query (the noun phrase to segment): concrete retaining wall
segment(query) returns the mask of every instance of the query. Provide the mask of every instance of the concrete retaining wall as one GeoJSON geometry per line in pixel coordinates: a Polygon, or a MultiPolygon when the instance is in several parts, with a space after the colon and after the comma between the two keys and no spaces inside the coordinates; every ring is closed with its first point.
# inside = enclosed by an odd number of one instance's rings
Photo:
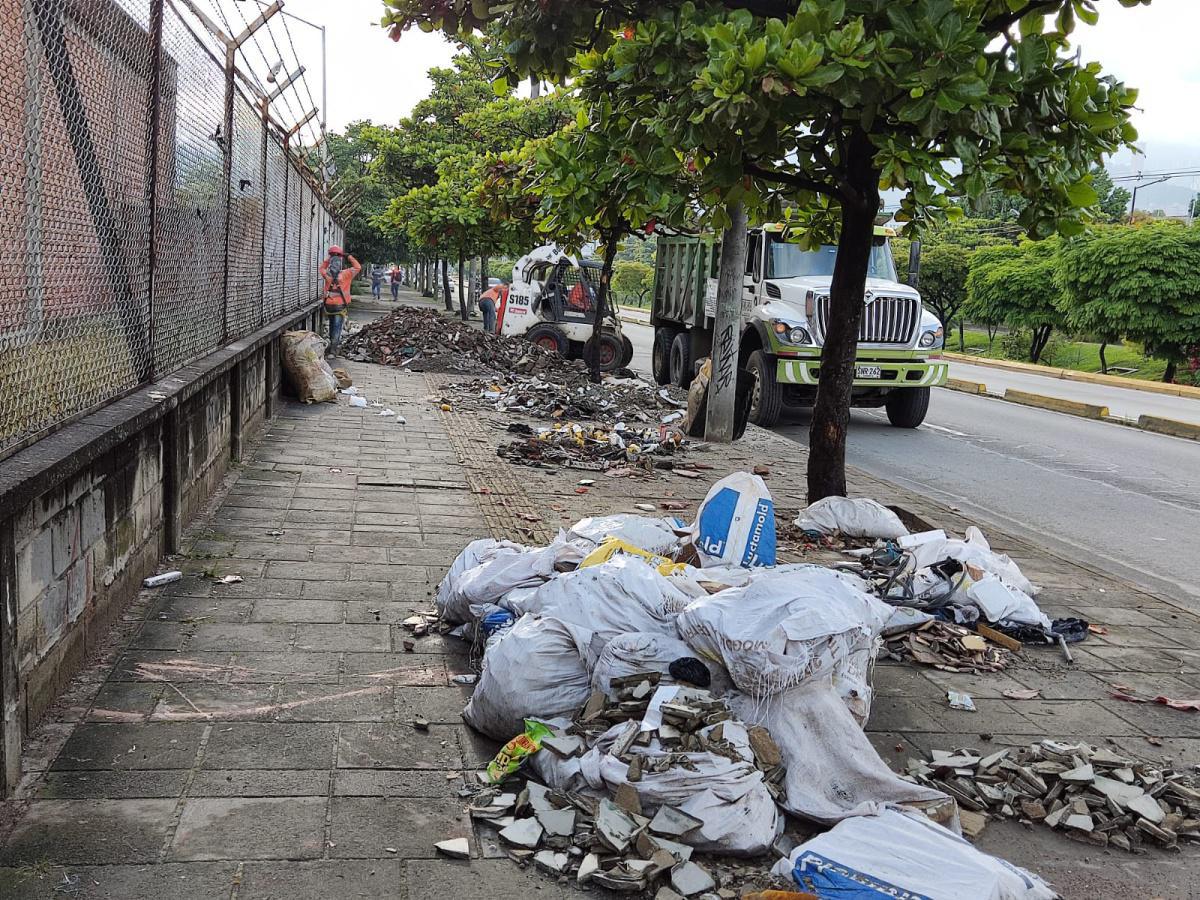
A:
{"type": "Polygon", "coordinates": [[[161,556],[177,549],[181,531],[203,510],[247,440],[274,414],[279,388],[279,336],[291,327],[316,325],[314,312],[292,315],[69,426],[0,463],[0,787],[6,795],[18,782],[21,741],[102,641],[107,630],[137,593],[142,580],[154,571],[161,556]]]}

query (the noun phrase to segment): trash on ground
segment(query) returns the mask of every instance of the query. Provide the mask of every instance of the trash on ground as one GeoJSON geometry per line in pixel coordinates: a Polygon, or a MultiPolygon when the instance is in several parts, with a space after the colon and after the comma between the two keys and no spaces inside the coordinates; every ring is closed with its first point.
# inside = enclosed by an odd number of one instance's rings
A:
{"type": "Polygon", "coordinates": [[[308,331],[285,332],[281,339],[282,366],[286,375],[299,400],[304,403],[331,402],[336,399],[339,386],[332,370],[324,358],[327,342],[314,332],[308,331]]]}
{"type": "Polygon", "coordinates": [[[947,691],[947,699],[951,708],[958,710],[975,712],[977,709],[970,695],[962,692],[952,691],[947,691]]]}
{"type": "Polygon", "coordinates": [[[804,531],[825,535],[839,534],[849,537],[895,540],[908,535],[909,531],[893,511],[870,499],[854,499],[832,496],[821,499],[802,510],[793,524],[804,531]]]}
{"type": "Polygon", "coordinates": [[[239,575],[232,574],[221,577],[215,580],[218,584],[227,585],[235,584],[244,582],[244,578],[239,575]]]}
{"type": "Polygon", "coordinates": [[[184,577],[182,571],[169,571],[169,572],[159,574],[145,578],[142,585],[146,588],[156,588],[179,581],[184,577]]]}
{"type": "Polygon", "coordinates": [[[361,396],[351,396],[349,400],[349,406],[356,408],[366,408],[368,405],[366,398],[361,396]]]}
{"type": "Polygon", "coordinates": [[[1006,748],[988,753],[969,748],[933,752],[931,761],[909,760],[906,773],[916,781],[945,791],[957,800],[961,808],[985,815],[1018,819],[1027,824],[1039,822],[1092,844],[1131,851],[1148,842],[1171,848],[1180,840],[1200,843],[1200,780],[1196,775],[1152,765],[1109,750],[1084,744],[1044,740],[1026,746],[1006,748]]]}
{"type": "Polygon", "coordinates": [[[435,843],[435,849],[440,853],[451,858],[462,859],[466,859],[470,858],[470,848],[468,838],[456,838],[442,841],[435,843]]]}
{"type": "Polygon", "coordinates": [[[343,368],[333,368],[332,372],[337,383],[337,387],[343,392],[353,385],[353,380],[347,371],[343,368]]]}
{"type": "Polygon", "coordinates": [[[1129,702],[1144,703],[1153,703],[1163,705],[1176,710],[1193,712],[1200,711],[1200,699],[1177,700],[1161,695],[1150,697],[1140,696],[1132,689],[1123,685],[1110,685],[1110,694],[1113,698],[1129,702]]]}
{"type": "Polygon", "coordinates": [[[981,636],[961,626],[937,620],[933,620],[910,631],[888,639],[886,644],[888,652],[897,659],[907,659],[919,664],[934,667],[944,671],[979,674],[1004,670],[1010,664],[1011,654],[1009,650],[989,642],[980,650],[976,642],[981,636]]]}

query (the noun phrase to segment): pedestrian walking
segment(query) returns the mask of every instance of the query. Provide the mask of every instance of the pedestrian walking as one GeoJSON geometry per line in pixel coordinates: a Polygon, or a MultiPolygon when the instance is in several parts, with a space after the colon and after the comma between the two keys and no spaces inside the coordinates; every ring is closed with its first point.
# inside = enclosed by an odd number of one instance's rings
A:
{"type": "Polygon", "coordinates": [[[390,287],[393,302],[398,302],[398,296],[401,283],[402,275],[401,271],[398,266],[393,265],[390,274],[390,287]]]}
{"type": "Polygon", "coordinates": [[[371,273],[371,288],[373,299],[377,301],[381,299],[381,291],[384,274],[382,268],[373,265],[371,273]]]}
{"type": "Polygon", "coordinates": [[[497,317],[497,305],[502,303],[507,297],[510,286],[506,283],[501,283],[484,292],[480,297],[478,303],[483,319],[483,329],[489,333],[496,333],[497,317]]]}
{"type": "Polygon", "coordinates": [[[334,245],[329,248],[329,254],[321,264],[319,270],[325,285],[324,309],[329,325],[329,347],[327,354],[336,355],[350,304],[352,280],[361,272],[361,265],[353,255],[345,254],[340,246],[334,245]]]}

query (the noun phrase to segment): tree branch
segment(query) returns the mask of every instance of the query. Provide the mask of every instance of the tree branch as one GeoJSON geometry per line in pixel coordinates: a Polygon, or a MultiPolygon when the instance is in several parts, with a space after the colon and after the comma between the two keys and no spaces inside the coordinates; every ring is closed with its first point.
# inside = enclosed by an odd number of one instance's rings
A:
{"type": "Polygon", "coordinates": [[[841,199],[841,194],[837,188],[832,185],[792,173],[780,172],[761,168],[748,159],[743,160],[743,170],[748,174],[765,180],[787,185],[802,190],[810,191],[837,199],[841,199]]]}
{"type": "Polygon", "coordinates": [[[1017,10],[985,20],[981,24],[981,30],[987,33],[993,32],[998,33],[1006,30],[1025,16],[1029,14],[1061,7],[1065,0],[1031,0],[1025,6],[1017,10]]]}

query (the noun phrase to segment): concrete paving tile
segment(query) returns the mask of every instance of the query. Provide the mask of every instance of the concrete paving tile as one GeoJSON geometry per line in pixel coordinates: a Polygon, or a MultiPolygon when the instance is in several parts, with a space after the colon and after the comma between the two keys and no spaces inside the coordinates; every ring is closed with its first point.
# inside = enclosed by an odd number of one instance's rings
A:
{"type": "Polygon", "coordinates": [[[342,546],[327,554],[340,562],[351,563],[351,578],[355,578],[354,564],[384,564],[389,562],[388,553],[388,548],[382,547],[350,546],[342,546]]]}
{"type": "Polygon", "coordinates": [[[57,771],[110,769],[123,770],[154,769],[186,769],[191,767],[204,729],[204,725],[188,723],[101,724],[88,723],[76,726],[50,768],[57,771]]]}
{"type": "Polygon", "coordinates": [[[296,627],[290,624],[231,624],[198,624],[188,646],[188,651],[218,650],[235,651],[266,650],[284,650],[291,646],[296,627]]]}
{"type": "Polygon", "coordinates": [[[443,900],[447,897],[453,897],[457,900],[494,900],[499,897],[535,896],[541,900],[557,900],[568,897],[585,897],[593,893],[570,886],[561,886],[532,868],[520,869],[507,859],[469,860],[440,860],[411,860],[406,865],[407,900],[443,900]]]}
{"type": "Polygon", "coordinates": [[[244,582],[220,587],[221,596],[232,598],[250,598],[248,599],[300,597],[303,582],[294,578],[269,576],[262,578],[247,578],[244,582]]]}
{"type": "MultiPolygon", "coordinates": [[[[1107,710],[1131,724],[1137,729],[1137,733],[1154,735],[1159,737],[1200,738],[1200,715],[1194,712],[1179,711],[1157,703],[1132,703],[1113,699],[1101,703],[1107,710]]],[[[1192,696],[1184,699],[1198,699],[1192,696]]]]}
{"type": "Polygon", "coordinates": [[[236,723],[214,725],[205,751],[203,769],[317,769],[329,766],[332,755],[335,726],[331,724],[287,723],[236,723]]]}
{"type": "Polygon", "coordinates": [[[1088,639],[1088,649],[1095,651],[1097,647],[1142,648],[1174,648],[1182,646],[1169,632],[1135,625],[1106,625],[1107,634],[1091,634],[1088,639]]]}
{"type": "Polygon", "coordinates": [[[139,717],[146,717],[154,708],[162,692],[169,689],[160,684],[141,682],[111,682],[101,686],[94,698],[92,708],[88,711],[87,720],[95,722],[109,722],[132,721],[139,717]]]}
{"type": "Polygon", "coordinates": [[[390,597],[390,583],[386,581],[375,581],[355,580],[347,582],[305,582],[302,596],[306,600],[329,600],[387,602],[390,597]]]}
{"type": "Polygon", "coordinates": [[[1084,659],[1091,658],[1095,660],[1094,664],[1084,666],[1090,671],[1103,673],[1135,671],[1177,674],[1191,674],[1200,672],[1200,652],[1183,649],[1105,646],[1090,642],[1080,649],[1084,659]]]}
{"type": "Polygon", "coordinates": [[[189,797],[282,797],[293,796],[306,797],[319,796],[327,792],[330,773],[326,770],[281,770],[244,769],[240,770],[202,770],[197,772],[188,790],[189,797]]]}
{"type": "Polygon", "coordinates": [[[139,630],[131,641],[129,646],[136,649],[167,650],[180,650],[191,633],[194,626],[181,623],[165,622],[147,622],[139,630]]]}
{"type": "Polygon", "coordinates": [[[401,895],[403,880],[400,861],[396,859],[372,859],[368,860],[321,860],[283,863],[251,862],[246,864],[238,893],[239,900],[331,900],[394,900],[401,895]]]}
{"type": "Polygon", "coordinates": [[[52,771],[46,773],[36,791],[37,799],[122,799],[179,797],[187,777],[187,770],[180,770],[98,771],[52,771]]]}
{"type": "Polygon", "coordinates": [[[184,683],[164,692],[151,715],[151,721],[190,721],[213,722],[238,720],[270,719],[273,712],[272,689],[269,685],[243,684],[184,683]]]}
{"type": "Polygon", "coordinates": [[[267,564],[267,577],[305,581],[346,581],[349,573],[349,568],[347,564],[328,562],[319,559],[311,562],[295,562],[275,561],[267,564]]]}
{"type": "Polygon", "coordinates": [[[1007,672],[988,673],[978,674],[945,672],[934,669],[923,669],[922,674],[939,689],[939,698],[944,706],[946,691],[951,690],[967,693],[974,698],[1001,698],[1005,690],[1022,689],[1023,685],[1007,672]]]}
{"type": "Polygon", "coordinates": [[[229,681],[236,683],[273,683],[335,681],[339,680],[342,655],[336,652],[263,651],[249,651],[232,654],[229,681]]]}
{"type": "Polygon", "coordinates": [[[473,691],[473,687],[453,685],[449,687],[412,687],[398,688],[396,692],[396,708],[400,721],[410,721],[419,716],[426,718],[431,722],[447,724],[458,724],[461,720],[461,714],[473,691]]]}
{"type": "Polygon", "coordinates": [[[1031,669],[1010,669],[1006,674],[1026,688],[1040,690],[1042,699],[1051,700],[1098,700],[1106,697],[1105,683],[1099,676],[1077,669],[1065,669],[1046,671],[1031,669]]]}
{"type": "Polygon", "coordinates": [[[110,681],[160,681],[178,682],[199,680],[204,677],[222,681],[226,675],[231,654],[227,651],[199,652],[187,652],[147,650],[130,650],[119,657],[109,678],[110,681]]]}
{"type": "Polygon", "coordinates": [[[170,860],[270,859],[313,859],[322,854],[326,799],[322,797],[258,799],[224,798],[189,799],[185,802],[179,824],[168,856],[170,860]]]}
{"type": "Polygon", "coordinates": [[[49,863],[70,866],[74,864],[118,864],[156,861],[177,804],[174,799],[86,799],[82,800],[33,800],[0,848],[0,865],[13,866],[49,863]]]}
{"type": "Polygon", "coordinates": [[[337,769],[334,774],[334,796],[414,797],[433,797],[461,801],[457,793],[466,783],[467,774],[457,770],[385,770],[363,769],[337,769]]]}
{"type": "Polygon", "coordinates": [[[402,653],[346,653],[344,663],[347,676],[362,676],[400,686],[444,687],[449,683],[445,665],[446,658],[436,654],[402,653]]]}
{"type": "Polygon", "coordinates": [[[432,577],[430,571],[426,566],[401,565],[390,564],[354,564],[353,569],[353,577],[357,579],[386,581],[395,583],[419,585],[434,583],[440,580],[441,572],[432,577]]]}
{"type": "Polygon", "coordinates": [[[422,769],[461,770],[463,766],[463,755],[459,745],[459,739],[465,729],[460,727],[434,724],[425,732],[418,732],[407,723],[347,723],[341,727],[337,764],[339,768],[422,769]]]}
{"type": "Polygon", "coordinates": [[[415,610],[427,607],[423,599],[416,601],[350,601],[347,605],[347,622],[352,623],[397,625],[412,615],[415,610]]]}
{"type": "Polygon", "coordinates": [[[1065,736],[1088,735],[1102,735],[1110,737],[1125,736],[1141,733],[1137,727],[1108,710],[1102,702],[1077,700],[1071,701],[1033,700],[1021,702],[1020,713],[1033,725],[1028,734],[1057,738],[1065,736]]]}
{"type": "Polygon", "coordinates": [[[396,719],[393,697],[394,688],[390,684],[366,683],[339,685],[303,684],[285,684],[279,688],[274,716],[277,721],[309,722],[392,721],[396,719]]]}
{"type": "Polygon", "coordinates": [[[163,598],[151,608],[149,618],[153,620],[189,624],[199,624],[205,622],[240,622],[245,620],[252,610],[254,601],[242,598],[214,597],[172,597],[163,598]]]}
{"type": "Polygon", "coordinates": [[[1008,701],[975,697],[973,701],[976,708],[975,712],[952,709],[944,698],[940,704],[929,707],[928,712],[941,726],[941,730],[949,732],[960,731],[970,728],[983,732],[1020,735],[1035,734],[1040,737],[1046,734],[1040,722],[1036,724],[1027,717],[1021,715],[1020,710],[1034,701],[1008,701]]]}
{"type": "Polygon", "coordinates": [[[459,837],[472,838],[472,831],[461,800],[335,797],[332,803],[330,841],[334,844],[329,851],[333,858],[386,858],[390,852],[384,848],[394,848],[398,858],[434,857],[436,841],[459,837]]]}
{"type": "Polygon", "coordinates": [[[346,611],[344,601],[284,599],[276,599],[264,599],[254,602],[249,621],[267,623],[322,623],[326,624],[341,623],[345,620],[346,611]]]}
{"type": "Polygon", "coordinates": [[[1115,738],[1113,743],[1116,750],[1142,760],[1148,761],[1160,766],[1186,769],[1200,765],[1200,738],[1154,737],[1161,745],[1150,743],[1145,736],[1125,736],[1115,738]]]}
{"type": "Polygon", "coordinates": [[[382,652],[390,649],[390,635],[388,626],[382,624],[326,625],[303,624],[296,627],[296,649],[301,650],[345,651],[360,652],[382,652]]]}
{"type": "Polygon", "coordinates": [[[30,869],[0,869],[0,895],[7,900],[61,900],[64,896],[79,900],[161,900],[165,897],[186,896],[201,899],[228,896],[235,881],[236,864],[232,862],[126,865],[73,865],[69,867],[55,866],[46,872],[30,869]],[[63,880],[65,875],[78,878],[77,886],[65,894],[63,880]]]}
{"type": "Polygon", "coordinates": [[[915,701],[904,698],[881,698],[872,703],[870,716],[866,728],[873,731],[938,731],[942,729],[934,718],[925,710],[930,704],[923,701],[915,701]]]}
{"type": "Polygon", "coordinates": [[[312,546],[280,543],[259,543],[246,541],[237,543],[234,555],[243,558],[277,561],[309,561],[312,556],[312,546]]]}
{"type": "Polygon", "coordinates": [[[324,527],[339,526],[350,526],[353,522],[354,513],[349,511],[299,510],[295,510],[285,513],[283,520],[283,528],[292,525],[304,525],[324,527]]]}
{"type": "Polygon", "coordinates": [[[1152,627],[1163,624],[1161,620],[1143,610],[1109,606],[1076,605],[1074,608],[1080,617],[1085,619],[1090,623],[1106,626],[1116,626],[1123,625],[1152,627]]]}

